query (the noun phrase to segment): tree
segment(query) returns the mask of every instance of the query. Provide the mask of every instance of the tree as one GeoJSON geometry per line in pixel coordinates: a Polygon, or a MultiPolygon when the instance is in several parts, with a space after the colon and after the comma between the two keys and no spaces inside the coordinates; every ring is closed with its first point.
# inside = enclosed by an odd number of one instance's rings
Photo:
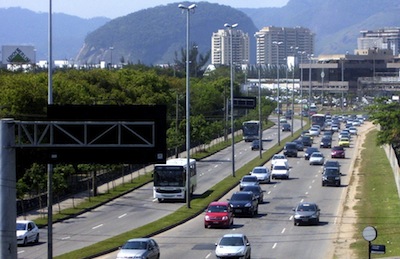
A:
{"type": "MultiPolygon", "coordinates": [[[[209,60],[211,55],[211,51],[208,51],[205,55],[201,54],[199,56],[198,47],[196,43],[192,43],[192,44],[189,50],[189,64],[190,62],[189,71],[189,75],[192,77],[200,77],[202,76],[204,72],[206,67],[205,67],[209,60]]],[[[177,68],[182,71],[186,71],[186,50],[185,48],[181,48],[181,57],[179,60],[178,54],[179,53],[175,52],[175,58],[174,62],[175,62],[177,68]]]]}

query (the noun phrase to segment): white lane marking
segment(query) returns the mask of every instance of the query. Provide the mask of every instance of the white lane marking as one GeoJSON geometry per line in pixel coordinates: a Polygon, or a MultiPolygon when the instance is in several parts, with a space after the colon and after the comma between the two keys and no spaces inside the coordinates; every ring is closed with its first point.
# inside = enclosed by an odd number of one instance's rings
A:
{"type": "Polygon", "coordinates": [[[25,250],[21,250],[23,251],[19,251],[16,253],[20,254],[25,252],[25,250]]]}
{"type": "MultiPolygon", "coordinates": [[[[300,202],[303,202],[305,200],[303,199],[302,198],[300,202]]],[[[305,193],[308,194],[308,192],[305,193]]]]}
{"type": "Polygon", "coordinates": [[[103,226],[103,224],[100,224],[94,227],[92,227],[92,229],[96,229],[103,226]]]}
{"type": "Polygon", "coordinates": [[[315,178],[313,181],[312,179],[312,183],[314,183],[315,182],[315,178]]]}
{"type": "Polygon", "coordinates": [[[309,189],[313,188],[311,187],[313,186],[309,186],[309,189]]]}
{"type": "Polygon", "coordinates": [[[285,231],[285,228],[283,228],[283,231],[282,229],[281,233],[282,235],[285,231]]]}
{"type": "Polygon", "coordinates": [[[63,237],[62,240],[66,240],[72,238],[69,236],[65,237],[63,237]]]}
{"type": "Polygon", "coordinates": [[[211,252],[208,254],[207,255],[205,258],[209,258],[212,254],[211,252]]]}
{"type": "Polygon", "coordinates": [[[215,167],[214,168],[218,167],[220,165],[217,164],[213,166],[215,167]]]}
{"type": "Polygon", "coordinates": [[[154,202],[158,201],[158,198],[155,198],[151,201],[154,202]]]}
{"type": "Polygon", "coordinates": [[[123,214],[117,217],[119,218],[119,219],[124,217],[128,214],[126,213],[123,214]]]}
{"type": "Polygon", "coordinates": [[[277,245],[277,243],[274,243],[274,245],[272,247],[273,250],[277,245]]]}
{"type": "Polygon", "coordinates": [[[291,216],[290,216],[289,220],[292,220],[293,219],[293,215],[291,216]]]}
{"type": "Polygon", "coordinates": [[[271,191],[270,191],[266,194],[271,194],[271,191]]]}

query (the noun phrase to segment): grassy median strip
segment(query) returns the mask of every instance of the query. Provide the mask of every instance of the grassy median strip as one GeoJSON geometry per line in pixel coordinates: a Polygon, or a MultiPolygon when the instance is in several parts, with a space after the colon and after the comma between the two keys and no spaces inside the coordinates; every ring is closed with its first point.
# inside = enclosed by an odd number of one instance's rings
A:
{"type": "Polygon", "coordinates": [[[386,254],[382,255],[373,254],[373,258],[396,256],[400,255],[400,208],[399,197],[393,173],[383,148],[376,146],[377,130],[374,130],[366,135],[367,140],[363,145],[363,149],[361,153],[360,166],[359,171],[360,183],[357,190],[356,198],[357,202],[355,208],[357,215],[356,232],[354,236],[357,241],[350,246],[356,253],[358,258],[368,258],[368,242],[363,239],[362,232],[365,227],[370,226],[375,227],[378,234],[376,240],[372,241],[372,244],[386,245],[386,254]]]}
{"type": "Polygon", "coordinates": [[[151,236],[182,223],[202,213],[208,204],[212,201],[218,200],[238,184],[242,176],[247,174],[256,166],[263,165],[275,154],[281,151],[285,142],[291,141],[299,137],[301,130],[295,132],[293,137],[288,137],[282,140],[281,146],[276,145],[262,153],[262,158],[257,157],[244,166],[239,169],[235,172],[236,177],[230,176],[227,177],[222,181],[216,184],[201,196],[193,198],[190,204],[192,208],[187,208],[187,204],[183,206],[175,212],[160,219],[138,228],[110,238],[84,248],[80,249],[55,257],[60,259],[69,258],[93,258],[93,256],[114,251],[129,239],[140,237],[151,236]]]}

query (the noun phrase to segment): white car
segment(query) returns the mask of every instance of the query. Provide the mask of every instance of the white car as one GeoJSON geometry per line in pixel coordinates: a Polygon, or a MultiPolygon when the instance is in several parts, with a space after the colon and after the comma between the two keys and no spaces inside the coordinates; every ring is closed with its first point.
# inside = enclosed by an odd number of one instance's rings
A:
{"type": "Polygon", "coordinates": [[[309,131],[310,135],[313,136],[319,136],[320,132],[320,130],[316,127],[311,127],[309,131]]]}
{"type": "Polygon", "coordinates": [[[272,169],[271,174],[271,178],[274,179],[279,178],[284,179],[288,179],[289,177],[289,172],[290,170],[288,165],[287,162],[277,162],[279,163],[275,163],[272,169]]]}
{"type": "Polygon", "coordinates": [[[26,220],[17,220],[16,223],[16,230],[17,244],[20,245],[26,245],[29,243],[39,243],[39,229],[36,224],[32,221],[26,220]]]}
{"type": "Polygon", "coordinates": [[[154,239],[150,238],[137,238],[135,239],[131,239],[126,242],[120,249],[119,253],[118,253],[116,258],[118,259],[135,258],[143,258],[156,259],[160,258],[160,249],[158,245],[154,239]]]}
{"type": "Polygon", "coordinates": [[[215,250],[215,254],[217,258],[251,258],[251,246],[249,241],[246,235],[235,233],[230,234],[226,234],[215,244],[216,248],[215,250]]]}
{"type": "Polygon", "coordinates": [[[352,135],[357,135],[357,131],[358,132],[356,127],[350,127],[349,129],[349,133],[352,135]]]}
{"type": "Polygon", "coordinates": [[[254,167],[252,171],[251,170],[250,175],[255,176],[256,176],[259,182],[262,183],[269,183],[270,181],[270,171],[268,168],[261,166],[257,166],[259,167],[254,167]]]}
{"type": "Polygon", "coordinates": [[[310,157],[309,162],[310,165],[323,165],[324,163],[324,155],[320,152],[313,152],[310,157]]]}
{"type": "Polygon", "coordinates": [[[282,161],[286,163],[288,162],[287,157],[285,155],[281,154],[276,154],[272,157],[271,162],[271,169],[273,168],[274,164],[278,163],[278,162],[282,161]]]}

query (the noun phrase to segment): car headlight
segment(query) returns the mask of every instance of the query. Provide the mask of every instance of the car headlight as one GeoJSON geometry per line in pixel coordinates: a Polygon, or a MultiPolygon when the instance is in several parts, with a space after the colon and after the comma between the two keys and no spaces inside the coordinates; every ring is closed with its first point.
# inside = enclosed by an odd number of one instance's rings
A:
{"type": "Polygon", "coordinates": [[[327,180],[327,177],[325,176],[322,177],[323,180],[327,180]]]}
{"type": "Polygon", "coordinates": [[[246,202],[245,207],[251,207],[252,203],[251,205],[251,202],[247,203],[246,202]]]}
{"type": "Polygon", "coordinates": [[[295,220],[296,219],[299,219],[301,216],[296,214],[297,215],[294,215],[295,220]]]}
{"type": "Polygon", "coordinates": [[[223,215],[222,220],[228,220],[228,216],[224,216],[223,215]]]}
{"type": "Polygon", "coordinates": [[[317,218],[317,214],[313,214],[312,216],[311,214],[311,218],[317,218]]]}
{"type": "Polygon", "coordinates": [[[340,177],[338,176],[334,178],[336,179],[334,180],[340,180],[340,177]]]}
{"type": "Polygon", "coordinates": [[[206,219],[207,221],[211,219],[210,218],[207,214],[205,217],[205,221],[206,219]]]}

